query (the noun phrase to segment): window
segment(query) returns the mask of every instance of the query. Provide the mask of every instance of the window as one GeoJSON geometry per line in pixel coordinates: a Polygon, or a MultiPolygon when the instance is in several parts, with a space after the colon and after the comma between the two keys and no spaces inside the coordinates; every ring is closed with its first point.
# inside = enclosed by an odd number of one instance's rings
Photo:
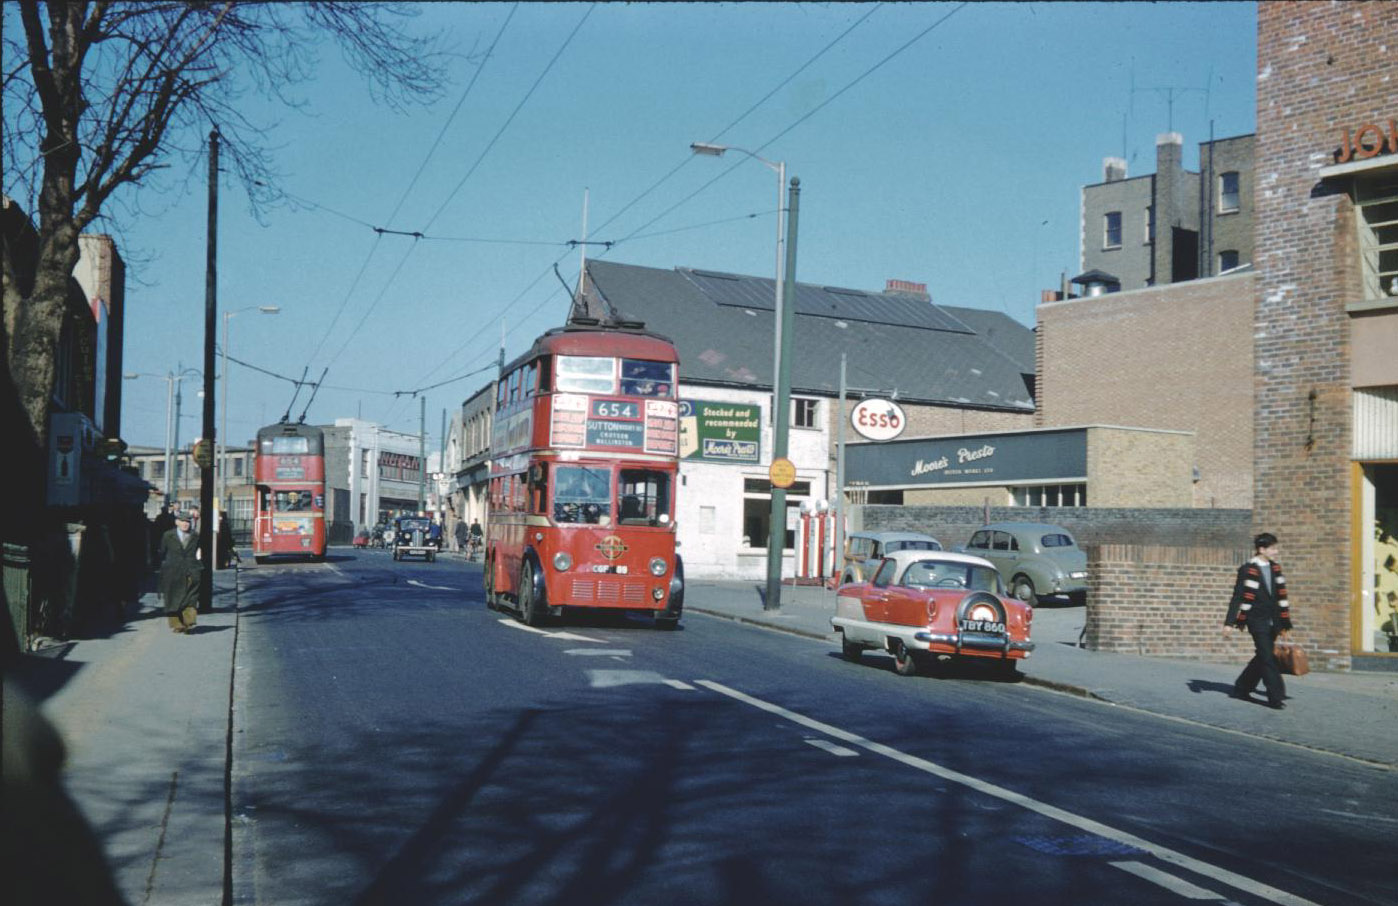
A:
{"type": "Polygon", "coordinates": [[[1154,210],[1153,206],[1147,206],[1144,215],[1144,229],[1145,243],[1150,244],[1154,242],[1155,238],[1155,225],[1154,210]]]}
{"type": "Polygon", "coordinates": [[[1086,484],[1081,484],[1055,485],[1012,488],[1013,505],[1040,507],[1046,506],[1083,507],[1087,506],[1086,484]]]}
{"type": "Polygon", "coordinates": [[[607,357],[588,357],[559,355],[555,360],[555,390],[562,392],[597,393],[611,393],[615,391],[615,359],[607,357]]]}
{"type": "Polygon", "coordinates": [[[245,457],[240,457],[233,459],[233,473],[235,477],[243,477],[244,473],[244,469],[245,457]]]}
{"type": "Polygon", "coordinates": [[[1358,220],[1361,267],[1365,299],[1380,299],[1398,297],[1398,177],[1389,176],[1385,178],[1357,181],[1355,185],[1355,200],[1361,215],[1358,220]]]}
{"type": "Polygon", "coordinates": [[[1219,175],[1219,213],[1226,213],[1237,212],[1240,208],[1239,192],[1240,188],[1239,175],[1238,171],[1228,171],[1219,175]]]}
{"type": "Polygon", "coordinates": [[[1103,242],[1104,248],[1116,248],[1122,245],[1122,216],[1120,211],[1107,212],[1104,218],[1104,237],[1103,242]]]}
{"type": "Polygon", "coordinates": [[[605,467],[559,466],[554,469],[553,521],[564,524],[582,524],[609,525],[612,521],[612,475],[605,467]]]}
{"type": "Polygon", "coordinates": [[[660,471],[620,469],[618,517],[620,524],[647,525],[656,525],[668,522],[669,508],[669,474],[660,471]]]}
{"type": "Polygon", "coordinates": [[[165,462],[160,460],[151,461],[151,479],[163,479],[165,476],[165,462]]]}
{"type": "Polygon", "coordinates": [[[792,425],[799,428],[815,428],[818,401],[813,399],[793,399],[794,411],[792,425]]]}
{"type": "Polygon", "coordinates": [[[641,360],[621,359],[621,393],[627,395],[663,397],[668,398],[673,397],[673,365],[669,363],[654,362],[641,360]]]}
{"type": "Polygon", "coordinates": [[[1218,272],[1222,273],[1236,269],[1239,265],[1239,254],[1237,250],[1223,250],[1218,255],[1218,272]]]}

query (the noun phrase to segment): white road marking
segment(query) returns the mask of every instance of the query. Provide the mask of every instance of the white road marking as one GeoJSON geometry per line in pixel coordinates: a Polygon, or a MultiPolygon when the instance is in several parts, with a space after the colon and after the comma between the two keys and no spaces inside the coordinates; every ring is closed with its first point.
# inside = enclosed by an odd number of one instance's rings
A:
{"type": "Polygon", "coordinates": [[[667,680],[657,673],[651,671],[631,670],[586,670],[592,688],[607,688],[627,685],[642,684],[668,684],[667,680]]]}
{"type": "Polygon", "coordinates": [[[406,584],[431,590],[459,591],[459,589],[448,587],[429,585],[420,581],[409,579],[406,584]]]}
{"type": "Polygon", "coordinates": [[[590,643],[603,644],[603,640],[588,637],[566,632],[552,632],[523,624],[509,617],[499,618],[498,622],[503,625],[560,640],[586,642],[590,643]]]}
{"type": "Polygon", "coordinates": [[[691,685],[680,680],[670,679],[666,679],[664,683],[674,688],[687,691],[694,691],[694,687],[691,685]]]}
{"type": "Polygon", "coordinates": [[[804,742],[827,752],[838,757],[857,757],[859,753],[852,749],[838,745],[822,738],[808,738],[804,738],[804,742]]]}
{"type": "Polygon", "coordinates": [[[711,681],[697,680],[699,685],[826,735],[932,775],[1002,800],[1089,833],[1142,850],[1163,861],[1282,906],[1319,906],[1314,902],[1183,854],[1123,831],[1021,794],[870,740],[711,681]]]}
{"type": "Polygon", "coordinates": [[[1364,814],[1328,809],[1319,809],[1318,811],[1343,817],[1356,819],[1364,823],[1379,822],[1385,823],[1398,824],[1398,818],[1375,815],[1364,814]]]}
{"type": "Polygon", "coordinates": [[[1175,876],[1139,862],[1131,861],[1121,861],[1108,863],[1115,867],[1160,886],[1182,897],[1199,900],[1222,900],[1223,897],[1211,891],[1201,888],[1175,876]]]}
{"type": "Polygon", "coordinates": [[[632,651],[625,649],[567,649],[563,653],[567,655],[584,656],[610,656],[623,658],[632,656],[632,651]]]}

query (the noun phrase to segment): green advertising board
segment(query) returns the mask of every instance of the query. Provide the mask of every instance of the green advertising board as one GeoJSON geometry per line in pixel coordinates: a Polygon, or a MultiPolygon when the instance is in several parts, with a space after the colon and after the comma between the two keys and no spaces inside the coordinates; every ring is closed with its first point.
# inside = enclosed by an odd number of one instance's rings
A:
{"type": "Polygon", "coordinates": [[[740,464],[754,464],[760,462],[760,444],[762,413],[760,405],[698,400],[681,400],[679,405],[680,423],[680,452],[682,460],[740,464]]]}

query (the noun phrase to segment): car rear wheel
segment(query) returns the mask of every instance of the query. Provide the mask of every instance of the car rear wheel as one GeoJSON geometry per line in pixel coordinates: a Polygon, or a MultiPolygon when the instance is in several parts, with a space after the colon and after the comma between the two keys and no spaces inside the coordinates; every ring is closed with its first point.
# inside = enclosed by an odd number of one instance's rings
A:
{"type": "Polygon", "coordinates": [[[896,644],[893,651],[895,672],[901,676],[916,676],[920,670],[917,656],[913,650],[908,648],[900,642],[896,644]]]}
{"type": "Polygon", "coordinates": [[[854,662],[860,661],[863,648],[861,645],[851,642],[842,631],[841,636],[842,654],[845,659],[854,662]]]}
{"type": "Polygon", "coordinates": [[[1033,581],[1023,574],[1016,574],[1011,581],[1011,595],[1019,600],[1032,605],[1036,602],[1036,593],[1033,581]]]}

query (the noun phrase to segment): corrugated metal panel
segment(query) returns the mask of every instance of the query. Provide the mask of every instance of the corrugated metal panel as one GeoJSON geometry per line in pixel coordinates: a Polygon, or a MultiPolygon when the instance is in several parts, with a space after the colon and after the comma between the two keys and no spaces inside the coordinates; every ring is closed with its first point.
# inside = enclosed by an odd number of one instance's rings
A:
{"type": "Polygon", "coordinates": [[[1398,459],[1398,388],[1356,388],[1353,393],[1353,459],[1360,460],[1398,459]]]}

